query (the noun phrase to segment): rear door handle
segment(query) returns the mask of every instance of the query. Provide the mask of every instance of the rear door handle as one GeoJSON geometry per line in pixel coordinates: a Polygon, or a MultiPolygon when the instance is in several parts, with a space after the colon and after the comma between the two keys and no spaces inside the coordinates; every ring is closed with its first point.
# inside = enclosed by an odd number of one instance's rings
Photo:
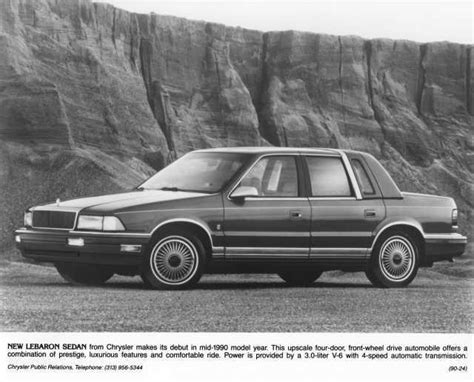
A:
{"type": "Polygon", "coordinates": [[[367,209],[365,210],[364,211],[364,216],[367,217],[376,217],[376,211],[371,209],[367,209]]]}
{"type": "Polygon", "coordinates": [[[291,210],[289,213],[291,219],[294,220],[302,219],[302,215],[301,211],[295,210],[291,210]]]}

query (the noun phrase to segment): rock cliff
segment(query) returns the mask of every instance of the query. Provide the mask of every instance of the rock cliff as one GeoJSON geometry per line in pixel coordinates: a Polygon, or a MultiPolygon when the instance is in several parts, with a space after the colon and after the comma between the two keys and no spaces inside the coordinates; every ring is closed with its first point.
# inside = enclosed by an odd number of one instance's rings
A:
{"type": "Polygon", "coordinates": [[[12,230],[21,223],[22,212],[29,204],[130,188],[176,157],[192,149],[217,146],[262,145],[352,148],[371,152],[382,161],[403,190],[451,195],[457,200],[465,233],[472,227],[474,153],[473,130],[473,66],[472,47],[448,42],[421,44],[415,42],[313,34],[290,31],[266,33],[166,16],[133,14],[108,5],[85,0],[0,0],[0,246],[11,245],[12,230]]]}

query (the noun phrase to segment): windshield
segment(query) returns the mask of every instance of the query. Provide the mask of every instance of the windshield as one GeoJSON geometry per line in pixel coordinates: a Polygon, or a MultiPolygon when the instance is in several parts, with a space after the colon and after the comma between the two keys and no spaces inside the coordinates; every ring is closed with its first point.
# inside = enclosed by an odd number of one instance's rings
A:
{"type": "Polygon", "coordinates": [[[203,152],[196,152],[187,154],[163,169],[142,184],[138,189],[157,189],[173,191],[185,191],[211,193],[220,191],[242,167],[248,158],[249,154],[235,153],[203,152]]]}

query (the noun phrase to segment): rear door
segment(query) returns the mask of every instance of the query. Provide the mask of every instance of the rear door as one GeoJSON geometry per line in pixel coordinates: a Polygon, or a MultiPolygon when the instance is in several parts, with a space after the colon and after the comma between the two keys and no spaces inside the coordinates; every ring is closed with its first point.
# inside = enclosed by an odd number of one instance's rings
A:
{"type": "Polygon", "coordinates": [[[311,233],[310,237],[311,243],[310,258],[323,261],[338,260],[357,261],[365,259],[372,240],[372,234],[378,224],[385,216],[385,207],[381,198],[371,198],[376,194],[377,190],[368,177],[364,177],[364,167],[361,168],[361,173],[356,175],[345,153],[341,155],[304,155],[308,173],[308,182],[309,198],[312,214],[310,229],[311,233]],[[362,183],[362,179],[366,180],[364,194],[358,183],[362,183]]]}
{"type": "Polygon", "coordinates": [[[257,190],[258,195],[238,201],[229,197],[233,190],[224,196],[225,219],[224,224],[225,246],[225,259],[273,260],[278,259],[307,259],[309,255],[309,235],[311,208],[308,199],[303,195],[302,178],[303,169],[300,156],[296,153],[287,155],[275,154],[261,156],[235,186],[234,189],[240,186],[253,187],[257,190]]]}

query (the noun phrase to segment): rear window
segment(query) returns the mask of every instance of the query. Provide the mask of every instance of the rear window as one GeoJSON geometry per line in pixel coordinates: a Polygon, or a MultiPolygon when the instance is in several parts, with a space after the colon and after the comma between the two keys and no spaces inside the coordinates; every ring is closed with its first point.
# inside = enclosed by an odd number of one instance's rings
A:
{"type": "Polygon", "coordinates": [[[341,159],[337,157],[306,157],[310,177],[311,187],[311,194],[315,197],[348,197],[352,196],[351,188],[348,177],[341,159]]]}
{"type": "Polygon", "coordinates": [[[360,188],[363,194],[366,195],[374,195],[375,191],[366,171],[362,164],[359,160],[353,158],[352,162],[352,166],[356,177],[360,188]]]}

